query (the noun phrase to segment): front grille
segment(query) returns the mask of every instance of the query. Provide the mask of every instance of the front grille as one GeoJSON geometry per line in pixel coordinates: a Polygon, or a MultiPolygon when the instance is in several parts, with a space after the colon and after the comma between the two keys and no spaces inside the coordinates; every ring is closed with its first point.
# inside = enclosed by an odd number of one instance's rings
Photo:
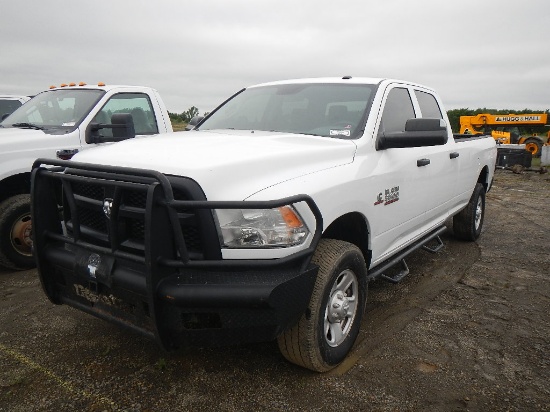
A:
{"type": "Polygon", "coordinates": [[[147,196],[145,192],[141,192],[131,191],[129,192],[125,192],[124,201],[125,204],[129,206],[145,208],[146,206],[146,202],[147,196]]]}
{"type": "Polygon", "coordinates": [[[139,220],[135,220],[133,221],[127,222],[128,226],[128,234],[129,238],[135,241],[139,242],[143,242],[145,235],[145,222],[143,222],[139,220]]]}
{"type": "Polygon", "coordinates": [[[103,233],[107,234],[107,223],[105,217],[105,215],[101,212],[84,208],[81,208],[79,217],[81,226],[83,226],[89,229],[103,233]]]}
{"type": "MultiPolygon", "coordinates": [[[[90,180],[85,182],[81,181],[65,182],[64,207],[64,220],[69,235],[76,236],[77,232],[82,239],[89,243],[96,245],[126,252],[143,254],[145,247],[145,221],[147,202],[147,185],[114,185],[110,181],[107,185],[101,180],[90,180]],[[110,219],[104,209],[104,202],[110,203],[111,214],[110,219]]],[[[202,240],[196,211],[189,209],[177,211],[178,220],[181,228],[188,253],[195,259],[204,259],[204,254],[202,240]]],[[[174,189],[174,199],[179,200],[191,200],[185,191],[174,189]]],[[[171,236],[170,232],[165,236],[171,236]]]]}
{"type": "Polygon", "coordinates": [[[72,185],[73,194],[77,195],[97,200],[104,200],[104,191],[100,186],[96,185],[86,184],[79,182],[74,182],[72,185]]]}

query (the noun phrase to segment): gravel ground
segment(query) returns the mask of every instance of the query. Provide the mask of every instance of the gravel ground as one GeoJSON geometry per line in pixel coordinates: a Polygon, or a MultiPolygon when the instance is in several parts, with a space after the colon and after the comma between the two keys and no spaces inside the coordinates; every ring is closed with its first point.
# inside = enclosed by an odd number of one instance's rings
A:
{"type": "Polygon", "coordinates": [[[370,285],[367,312],[359,340],[350,357],[336,369],[326,374],[316,374],[287,363],[279,353],[274,342],[217,349],[188,349],[170,353],[161,352],[155,343],[68,307],[52,305],[42,292],[36,271],[16,272],[0,271],[0,411],[229,411],[252,410],[281,411],[293,410],[314,411],[354,410],[377,411],[550,411],[550,245],[550,176],[531,172],[518,174],[498,169],[493,190],[488,195],[484,232],[477,243],[458,242],[452,236],[452,224],[442,238],[446,246],[436,255],[419,250],[407,260],[411,273],[398,286],[378,281],[370,285]]]}

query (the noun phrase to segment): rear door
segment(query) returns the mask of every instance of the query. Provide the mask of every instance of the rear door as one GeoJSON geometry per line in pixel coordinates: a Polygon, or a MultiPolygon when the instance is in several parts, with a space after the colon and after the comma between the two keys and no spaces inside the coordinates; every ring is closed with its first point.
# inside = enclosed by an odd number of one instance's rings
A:
{"type": "MultiPolygon", "coordinates": [[[[425,156],[430,161],[428,169],[430,174],[429,180],[431,188],[429,195],[426,199],[426,220],[432,220],[445,217],[457,194],[457,181],[460,163],[464,155],[458,152],[451,135],[449,132],[449,139],[445,145],[441,146],[425,147],[425,156]]],[[[419,117],[430,118],[445,119],[442,112],[441,107],[436,97],[431,91],[415,87],[414,94],[418,104],[419,117]]]]}

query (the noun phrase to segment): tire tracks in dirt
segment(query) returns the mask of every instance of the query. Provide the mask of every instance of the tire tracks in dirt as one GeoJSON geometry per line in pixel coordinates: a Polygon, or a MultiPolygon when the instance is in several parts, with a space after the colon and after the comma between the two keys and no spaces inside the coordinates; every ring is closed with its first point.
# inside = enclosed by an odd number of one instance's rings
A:
{"type": "Polygon", "coordinates": [[[481,257],[480,247],[475,243],[460,242],[450,237],[447,231],[443,236],[445,248],[435,255],[422,251],[417,251],[407,259],[411,273],[400,283],[395,285],[378,280],[369,284],[369,301],[362,326],[362,331],[352,352],[343,363],[328,373],[332,375],[339,376],[344,374],[355,366],[359,359],[365,359],[383,348],[384,343],[392,339],[418,317],[443,292],[451,288],[461,280],[481,257]]]}

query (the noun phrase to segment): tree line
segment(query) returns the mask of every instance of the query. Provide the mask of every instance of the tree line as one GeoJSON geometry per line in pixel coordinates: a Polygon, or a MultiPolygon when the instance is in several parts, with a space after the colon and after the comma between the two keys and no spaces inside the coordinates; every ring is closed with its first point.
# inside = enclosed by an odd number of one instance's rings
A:
{"type": "Polygon", "coordinates": [[[197,107],[193,106],[191,107],[185,111],[179,114],[170,112],[168,112],[171,122],[180,123],[188,123],[193,117],[198,115],[199,111],[197,107]]]}

